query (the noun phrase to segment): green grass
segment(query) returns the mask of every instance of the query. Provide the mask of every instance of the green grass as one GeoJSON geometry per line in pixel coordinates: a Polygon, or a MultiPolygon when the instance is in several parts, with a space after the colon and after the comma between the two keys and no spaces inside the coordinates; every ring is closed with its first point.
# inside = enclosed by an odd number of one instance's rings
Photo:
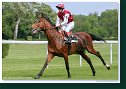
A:
{"type": "MultiPolygon", "coordinates": [[[[35,75],[39,72],[43,65],[45,61],[46,57],[46,51],[47,45],[18,45],[12,44],[14,45],[10,45],[9,54],[7,57],[2,59],[2,76],[3,80],[33,80],[35,75]]],[[[91,70],[89,66],[85,60],[83,60],[82,65],[80,68],[79,61],[79,55],[73,55],[69,56],[69,61],[71,77],[72,78],[68,80],[118,80],[118,46],[117,44],[113,44],[113,63],[111,66],[111,70],[107,70],[105,66],[103,66],[103,65],[99,58],[87,52],[85,53],[91,58],[92,64],[93,64],[96,71],[96,76],[92,76],[92,74],[91,70]]],[[[54,57],[49,66],[45,71],[43,74],[43,76],[38,79],[40,80],[67,80],[67,73],[65,67],[64,59],[60,57],[54,57]]],[[[109,58],[110,60],[109,44],[95,44],[94,46],[96,50],[98,50],[101,54],[106,62],[109,64],[110,64],[109,58]]]]}

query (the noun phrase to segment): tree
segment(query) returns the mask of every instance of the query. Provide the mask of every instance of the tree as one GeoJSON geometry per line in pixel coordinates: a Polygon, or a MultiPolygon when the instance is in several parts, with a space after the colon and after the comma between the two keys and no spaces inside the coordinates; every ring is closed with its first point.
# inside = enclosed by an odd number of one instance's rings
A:
{"type": "Polygon", "coordinates": [[[25,13],[25,9],[19,1],[19,3],[13,2],[3,2],[3,14],[5,17],[5,22],[7,18],[6,19],[6,15],[10,14],[10,15],[8,19],[9,22],[10,20],[9,24],[10,23],[9,25],[11,26],[15,24],[14,36],[14,40],[18,39],[17,38],[18,33],[18,29],[20,22],[21,17],[24,16],[25,16],[26,12],[25,13]]]}
{"type": "MultiPolygon", "coordinates": [[[[43,3],[31,2],[3,2],[2,5],[2,32],[3,36],[2,37],[3,39],[7,38],[10,39],[14,39],[16,40],[18,38],[27,38],[28,35],[31,35],[30,30],[31,25],[34,21],[36,19],[35,14],[36,16],[36,11],[34,10],[38,10],[38,12],[41,12],[49,16],[53,22],[54,22],[56,18],[56,14],[51,8],[51,7],[43,3]]],[[[42,33],[41,35],[43,35],[42,33]]]]}
{"type": "Polygon", "coordinates": [[[102,26],[104,29],[105,30],[108,32],[108,35],[106,36],[111,37],[117,37],[118,35],[118,12],[115,8],[114,10],[106,10],[104,13],[103,11],[101,15],[100,26],[102,26]]]}
{"type": "MultiPolygon", "coordinates": [[[[24,38],[22,39],[27,39],[27,37],[32,35],[31,32],[31,26],[34,22],[38,15],[41,15],[41,13],[48,16],[53,23],[55,23],[56,17],[56,12],[52,10],[50,6],[46,5],[45,3],[35,2],[3,2],[2,5],[2,39],[15,39],[20,38],[18,39],[24,38]]],[[[103,12],[102,13],[99,17],[97,12],[91,13],[90,12],[88,16],[82,15],[74,15],[75,26],[73,32],[87,32],[104,37],[117,37],[118,35],[118,10],[116,9],[112,10],[107,10],[103,12]]],[[[43,33],[39,34],[37,34],[32,37],[36,39],[36,38],[45,37],[43,33]]]]}

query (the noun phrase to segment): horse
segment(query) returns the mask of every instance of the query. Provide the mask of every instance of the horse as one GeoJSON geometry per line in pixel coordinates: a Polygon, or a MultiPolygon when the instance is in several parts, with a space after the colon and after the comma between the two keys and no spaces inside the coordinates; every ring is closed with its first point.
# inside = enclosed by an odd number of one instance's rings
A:
{"type": "Polygon", "coordinates": [[[70,70],[69,69],[69,65],[68,56],[73,54],[77,54],[81,55],[83,59],[85,59],[90,66],[90,67],[92,71],[93,76],[95,76],[96,72],[89,57],[88,57],[84,51],[86,50],[90,53],[93,54],[99,58],[102,62],[105,67],[109,70],[110,70],[110,65],[107,64],[102,57],[100,53],[101,52],[96,51],[93,47],[93,43],[92,42],[93,40],[104,41],[106,41],[97,36],[90,34],[86,32],[77,32],[73,34],[72,35],[78,39],[78,42],[71,43],[71,45],[69,45],[65,44],[65,43],[60,34],[56,29],[57,28],[53,28],[53,25],[50,19],[46,16],[42,16],[40,17],[33,23],[31,27],[32,29],[32,33],[34,34],[38,32],[44,31],[45,36],[46,35],[48,42],[48,52],[46,60],[44,65],[40,71],[34,78],[36,79],[40,78],[40,75],[41,77],[44,71],[47,67],[48,65],[54,57],[54,56],[63,57],[65,62],[66,70],[67,70],[68,78],[71,78],[70,70]]]}

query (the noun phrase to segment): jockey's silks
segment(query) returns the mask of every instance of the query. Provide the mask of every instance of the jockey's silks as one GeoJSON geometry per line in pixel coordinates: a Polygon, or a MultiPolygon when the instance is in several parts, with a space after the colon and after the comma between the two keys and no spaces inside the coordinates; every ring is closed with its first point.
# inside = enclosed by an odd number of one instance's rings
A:
{"type": "Polygon", "coordinates": [[[58,12],[58,16],[63,22],[64,20],[64,18],[65,14],[69,14],[68,23],[72,22],[74,20],[72,14],[67,10],[63,10],[63,12],[58,12]]]}

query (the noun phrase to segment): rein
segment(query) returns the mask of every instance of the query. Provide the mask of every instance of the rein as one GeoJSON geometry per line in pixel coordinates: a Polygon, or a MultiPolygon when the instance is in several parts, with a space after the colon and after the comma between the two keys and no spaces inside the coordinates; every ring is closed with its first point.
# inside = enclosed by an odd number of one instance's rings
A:
{"type": "Polygon", "coordinates": [[[44,23],[44,30],[47,30],[45,22],[45,20],[43,21],[44,23]]]}
{"type": "MultiPolygon", "coordinates": [[[[47,30],[46,26],[45,21],[43,21],[44,23],[44,28],[43,29],[46,30],[47,30]]],[[[41,29],[41,28],[38,30],[36,31],[40,32],[43,30],[41,29]]]]}
{"type": "MultiPolygon", "coordinates": [[[[46,25],[45,20],[43,21],[44,25],[43,29],[45,30],[49,30],[46,28],[46,25]]],[[[52,30],[54,28],[49,28],[52,30]]],[[[41,31],[41,30],[40,29],[40,31],[41,31]]]]}

